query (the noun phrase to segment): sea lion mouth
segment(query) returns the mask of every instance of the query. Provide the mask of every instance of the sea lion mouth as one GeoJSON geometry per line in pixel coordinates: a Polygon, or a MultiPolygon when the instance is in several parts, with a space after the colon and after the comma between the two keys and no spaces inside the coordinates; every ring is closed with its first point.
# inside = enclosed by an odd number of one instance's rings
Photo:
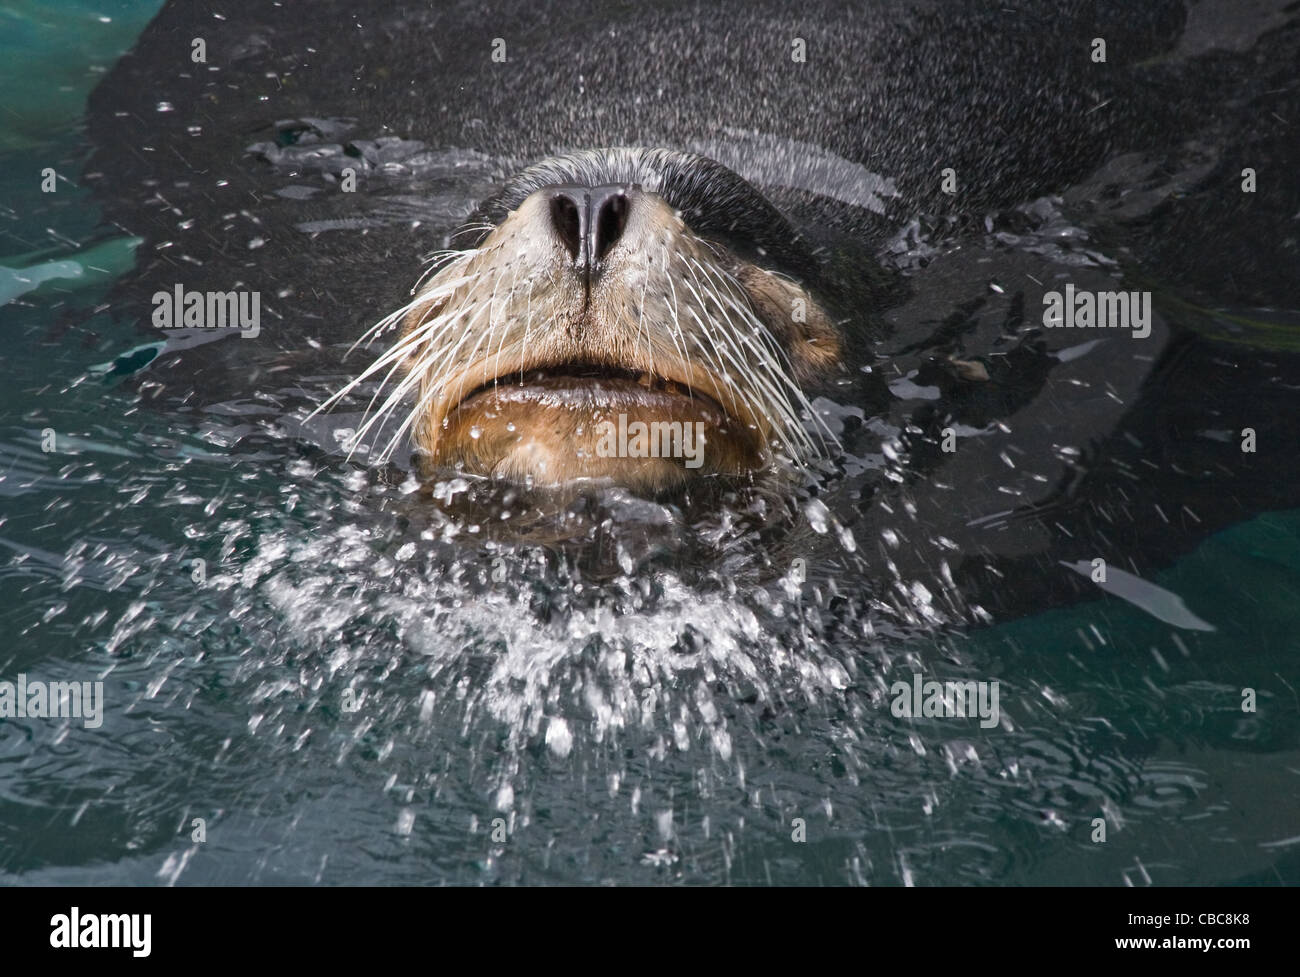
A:
{"type": "Polygon", "coordinates": [[[551,483],[606,480],[655,490],[675,486],[693,475],[737,475],[765,465],[768,425],[755,417],[746,422],[722,405],[716,377],[686,379],[670,372],[581,361],[565,361],[525,367],[480,384],[440,413],[434,409],[437,437],[429,440],[433,462],[472,473],[551,483]]]}
{"type": "Polygon", "coordinates": [[[590,363],[562,363],[551,366],[534,367],[516,376],[494,378],[473,389],[450,409],[450,413],[473,404],[476,398],[489,397],[501,403],[527,403],[586,408],[599,406],[670,412],[680,407],[680,400],[699,401],[699,408],[724,418],[728,414],[715,398],[704,392],[693,388],[687,382],[645,370],[590,363]]]}

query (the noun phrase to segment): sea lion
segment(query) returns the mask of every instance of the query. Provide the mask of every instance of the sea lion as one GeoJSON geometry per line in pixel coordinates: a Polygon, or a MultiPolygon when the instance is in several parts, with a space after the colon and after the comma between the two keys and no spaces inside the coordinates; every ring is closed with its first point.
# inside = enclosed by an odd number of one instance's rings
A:
{"type": "MultiPolygon", "coordinates": [[[[227,4],[209,21],[199,7],[170,4],[92,98],[90,183],[100,187],[109,219],[146,238],[140,269],[115,290],[113,309],[148,321],[148,297],[179,282],[201,293],[257,289],[264,319],[258,339],[213,343],[177,330],[137,382],[149,403],[250,403],[278,377],[276,423],[329,451],[354,446],[372,396],[391,427],[370,426],[360,460],[391,458],[403,476],[411,440],[436,472],[549,484],[617,481],[647,495],[751,478],[773,467],[817,469],[791,494],[820,530],[871,543],[863,561],[885,571],[891,593],[960,591],[1003,613],[1088,592],[1089,580],[1061,566],[1115,551],[1112,519],[1124,522],[1128,567],[1160,565],[1214,528],[1288,501],[1292,413],[1268,408],[1290,374],[1239,346],[1229,355],[1237,375],[1259,378],[1250,397],[1219,383],[1225,351],[1156,316],[1145,340],[1044,327],[1044,297],[1060,286],[1107,290],[1131,267],[1153,248],[1142,229],[1194,211],[1240,242],[1253,226],[1228,157],[1206,166],[1198,146],[1252,139],[1268,112],[1238,113],[1240,103],[1282,108],[1283,78],[1179,47],[1186,14],[1182,4],[1020,4],[1013,12],[976,5],[807,6],[796,20],[782,4],[575,4],[560,15],[509,2],[493,9],[392,4],[363,17],[344,3],[318,3],[310,20],[280,6],[227,4]],[[594,424],[616,421],[620,399],[633,420],[714,425],[703,459],[602,456],[594,424]],[[376,372],[336,405],[341,413],[302,419],[366,366],[341,365],[341,351],[389,312],[376,372]],[[1142,407],[1177,377],[1220,392],[1197,401],[1195,421],[1142,407]],[[1267,457],[1184,433],[1252,427],[1267,457]],[[1117,486],[1115,472],[1144,467],[1155,444],[1164,454],[1155,474],[1117,486]],[[456,250],[414,296],[423,253],[456,250]],[[545,321],[527,312],[529,280],[552,304],[545,321]],[[667,277],[679,294],[675,306],[649,285],[667,277]],[[206,40],[207,63],[189,60],[193,38],[206,40]],[[639,232],[653,226],[673,239],[672,247],[639,232]],[[1232,208],[1206,203],[1231,192],[1232,208]]],[[[1272,246],[1217,254],[1234,303],[1283,305],[1286,286],[1260,251],[1289,248],[1285,222],[1271,222],[1272,246]]],[[[1297,193],[1277,136],[1268,135],[1250,161],[1272,173],[1270,211],[1293,214],[1297,193]]],[[[1206,249],[1185,235],[1156,243],[1167,268],[1204,267],[1206,249]]],[[[1291,27],[1259,42],[1280,66],[1293,43],[1291,27]]]]}

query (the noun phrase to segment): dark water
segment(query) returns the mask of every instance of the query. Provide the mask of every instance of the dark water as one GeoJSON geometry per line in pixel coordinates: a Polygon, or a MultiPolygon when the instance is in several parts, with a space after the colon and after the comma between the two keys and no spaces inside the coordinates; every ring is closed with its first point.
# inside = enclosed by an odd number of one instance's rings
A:
{"type": "MultiPolygon", "coordinates": [[[[104,302],[108,280],[130,261],[130,246],[72,185],[34,195],[42,164],[75,177],[84,146],[73,112],[43,131],[11,132],[1,192],[7,265],[61,275],[5,305],[0,482],[1,679],[103,680],[103,726],[53,719],[0,719],[0,879],[7,883],[521,883],[1152,884],[1300,880],[1300,495],[1200,540],[1136,582],[1119,572],[1108,597],[1063,567],[1039,567],[1043,590],[1081,595],[1045,612],[984,615],[961,585],[899,569],[896,586],[863,591],[868,567],[899,548],[869,516],[851,524],[849,499],[897,473],[907,421],[929,397],[926,366],[897,349],[891,387],[903,409],[858,423],[842,404],[818,404],[847,443],[838,505],[805,501],[809,579],[762,577],[744,536],[614,492],[598,500],[591,523],[609,522],[604,564],[493,542],[492,526],[427,504],[412,481],[344,463],[339,444],[354,415],[302,424],[309,407],[348,376],[333,358],[292,362],[250,348],[248,394],[203,409],[155,409],[124,379],[152,355],[104,302]],[[890,686],[914,676],[999,682],[1001,720],[895,717],[890,686]],[[724,543],[718,563],[699,566],[672,539],[711,533],[724,543]]],[[[1028,328],[1008,284],[1063,269],[1108,282],[1118,258],[1063,212],[1069,201],[1041,200],[990,218],[986,231],[955,242],[918,224],[890,242],[885,258],[925,281],[922,298],[891,313],[900,322],[941,322],[958,311],[1014,335],[1028,328]]],[[[1249,363],[1252,376],[1233,381],[1247,413],[1285,410],[1299,379],[1287,350],[1295,307],[1226,312],[1196,362],[1249,363]],[[1228,341],[1231,323],[1272,336],[1242,353],[1228,341]]],[[[1058,389],[1109,375],[1117,401],[1137,396],[1126,338],[1053,358],[1058,389]]],[[[1206,452],[1237,436],[1238,416],[1202,417],[1226,401],[1196,388],[1179,392],[1206,452]]],[[[1039,469],[990,423],[991,455],[1014,453],[999,479],[1013,509],[1039,469]]],[[[1217,484],[1129,516],[1135,522],[1208,519],[1217,484]]],[[[1189,456],[1166,457],[1131,430],[1148,485],[1189,456]]],[[[1209,329],[1206,311],[1164,304],[1159,330],[1209,329]]],[[[5,87],[47,94],[61,83],[27,73],[5,87]]],[[[936,530],[914,544],[935,569],[945,538],[936,530]]],[[[139,26],[150,6],[130,3],[105,14],[139,26]]],[[[108,33],[86,60],[113,58],[124,42],[108,33]]],[[[468,204],[476,173],[447,195],[468,204]]],[[[59,7],[78,26],[95,5],[59,7]]],[[[1049,383],[1033,402],[1047,409],[1061,393],[1049,383]]],[[[754,154],[723,139],[712,154],[754,154]]],[[[1063,411],[1058,444],[1073,446],[1063,411]]]]}

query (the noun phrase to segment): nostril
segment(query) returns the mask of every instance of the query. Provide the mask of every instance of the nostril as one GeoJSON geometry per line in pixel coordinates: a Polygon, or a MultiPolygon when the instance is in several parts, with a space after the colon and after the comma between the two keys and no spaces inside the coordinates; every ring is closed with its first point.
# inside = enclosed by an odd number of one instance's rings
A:
{"type": "Polygon", "coordinates": [[[572,193],[567,191],[557,191],[551,198],[550,207],[552,223],[558,235],[574,262],[579,260],[582,238],[581,208],[585,205],[585,200],[576,199],[572,193]]]}
{"type": "Polygon", "coordinates": [[[593,223],[595,231],[592,254],[595,261],[600,262],[621,237],[626,226],[629,207],[628,200],[625,194],[618,191],[598,201],[593,201],[596,205],[593,223]]]}
{"type": "Polygon", "coordinates": [[[554,230],[576,266],[583,267],[589,276],[596,272],[608,253],[621,239],[625,231],[633,201],[631,195],[639,188],[612,184],[593,187],[576,184],[562,184],[548,188],[550,217],[554,230]]]}

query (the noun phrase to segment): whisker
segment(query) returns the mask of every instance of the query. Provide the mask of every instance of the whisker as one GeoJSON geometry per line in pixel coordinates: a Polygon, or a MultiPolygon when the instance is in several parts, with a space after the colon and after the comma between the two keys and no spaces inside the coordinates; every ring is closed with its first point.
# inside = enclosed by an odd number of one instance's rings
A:
{"type": "MultiPolygon", "coordinates": [[[[531,276],[528,281],[528,288],[526,300],[526,312],[524,334],[522,342],[522,348],[528,349],[528,339],[532,323],[532,300],[533,280],[531,276]]],[[[523,382],[526,367],[522,357],[520,358],[520,381],[523,382]]]]}
{"type": "MultiPolygon", "coordinates": [[[[799,405],[806,409],[818,428],[817,433],[822,442],[823,450],[833,444],[837,449],[841,443],[807,399],[801,388],[793,379],[793,365],[788,355],[767,327],[747,305],[743,307],[735,303],[733,295],[745,296],[743,286],[723,268],[714,268],[712,274],[728,282],[728,301],[749,326],[752,333],[763,349],[756,347],[742,331],[733,327],[733,335],[742,338],[756,352],[760,352],[760,365],[787,387],[799,405]],[[831,440],[828,445],[827,434],[831,440]]],[[[708,268],[700,268],[706,275],[711,273],[708,268]]]]}
{"type": "Polygon", "coordinates": [[[400,363],[410,353],[411,349],[426,340],[428,334],[440,328],[444,328],[460,314],[451,318],[435,316],[402,338],[392,347],[386,351],[356,377],[320,405],[308,416],[308,420],[337,403],[352,390],[390,363],[400,363]]]}
{"type": "Polygon", "coordinates": [[[345,358],[359,346],[375,338],[386,329],[395,325],[416,308],[449,296],[460,285],[472,282],[473,278],[462,277],[445,282],[434,288],[428,289],[395,311],[391,312],[361,335],[349,348],[345,354],[345,358]]]}
{"type": "Polygon", "coordinates": [[[454,232],[448,235],[448,241],[453,240],[457,237],[469,233],[488,231],[494,229],[494,225],[487,223],[464,225],[454,232]]]}
{"type": "MultiPolygon", "coordinates": [[[[413,347],[428,343],[426,339],[413,333],[407,337],[374,363],[367,373],[374,372],[387,361],[391,360],[393,365],[379,386],[363,414],[363,423],[368,419],[375,402],[391,380],[394,373],[399,369],[413,347]]],[[[455,320],[462,316],[463,312],[459,311],[449,316],[437,317],[428,324],[422,325],[418,331],[423,332],[427,327],[438,333],[445,332],[455,320]]],[[[409,375],[415,377],[421,370],[422,358],[413,365],[409,375]]],[[[382,417],[391,409],[387,400],[377,416],[382,417]]],[[[399,386],[402,390],[410,388],[399,386]]],[[[368,424],[362,430],[368,430],[368,424]]]]}
{"type": "MultiPolygon", "coordinates": [[[[374,417],[370,419],[359,429],[354,437],[354,450],[364,436],[372,427],[385,421],[413,388],[427,386],[428,390],[422,393],[419,405],[425,405],[439,392],[440,384],[426,384],[429,374],[433,371],[431,361],[439,353],[431,352],[420,359],[411,369],[407,376],[396,387],[374,417]]],[[[378,464],[386,462],[399,441],[417,417],[420,407],[408,412],[406,419],[387,446],[377,457],[378,464]]],[[[470,333],[468,326],[461,339],[443,358],[444,363],[461,346],[470,333]]],[[[481,336],[471,352],[476,351],[481,342],[481,336]]],[[[474,318],[483,311],[480,307],[474,318]]],[[[473,317],[468,325],[473,326],[473,317]]]]}
{"type": "MultiPolygon", "coordinates": [[[[762,392],[762,398],[753,398],[768,405],[768,414],[775,411],[783,420],[776,429],[783,430],[789,441],[789,421],[794,419],[787,398],[769,382],[754,374],[749,365],[731,355],[727,348],[719,346],[718,338],[693,309],[688,309],[716,351],[721,353],[736,366],[737,373],[743,379],[747,379],[757,392],[762,392]]],[[[686,287],[690,288],[702,307],[707,311],[707,302],[690,286],[690,282],[686,282],[686,287]]],[[[695,284],[705,288],[693,270],[688,269],[695,284]]],[[[728,373],[714,356],[714,361],[718,362],[719,374],[728,373]]],[[[803,436],[800,440],[807,439],[800,425],[800,432],[803,436]]],[[[733,394],[733,407],[735,407],[735,394],[733,394]]],[[[740,349],[736,348],[736,352],[740,354],[740,349]]]]}
{"type": "MultiPolygon", "coordinates": [[[[349,453],[349,459],[371,428],[382,424],[410,390],[422,383],[427,372],[427,364],[430,357],[427,352],[411,368],[406,377],[399,382],[380,407],[372,414],[368,411],[363,417],[362,423],[352,438],[353,445],[349,453]]],[[[372,404],[383,391],[383,387],[388,381],[387,377],[371,402],[372,404]]],[[[458,312],[448,320],[453,321],[464,313],[458,312]]]]}

